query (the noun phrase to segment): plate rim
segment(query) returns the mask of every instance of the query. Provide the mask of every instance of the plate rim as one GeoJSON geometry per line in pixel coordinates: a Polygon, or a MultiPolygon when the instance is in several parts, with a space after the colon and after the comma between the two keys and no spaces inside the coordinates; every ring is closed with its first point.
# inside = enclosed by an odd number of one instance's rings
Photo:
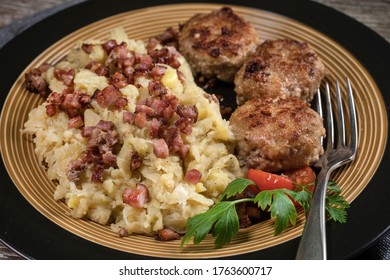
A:
{"type": "MultiPolygon", "coordinates": [[[[227,5],[233,4],[253,8],[266,10],[272,12],[276,12],[281,15],[288,17],[303,23],[323,33],[340,44],[341,45],[359,60],[371,75],[382,93],[385,92],[381,89],[389,88],[388,82],[387,84],[372,73],[372,62],[362,61],[359,56],[356,55],[356,51],[361,52],[361,50],[351,49],[347,46],[351,42],[340,41],[339,34],[335,38],[331,35],[325,32],[329,27],[320,29],[306,22],[314,19],[307,19],[297,18],[293,11],[287,4],[286,1],[273,1],[269,3],[265,1],[253,3],[250,1],[229,1],[229,4],[224,3],[224,1],[217,0],[212,2],[218,4],[223,3],[227,5]]],[[[337,11],[322,5],[318,3],[300,0],[295,3],[295,9],[301,8],[305,11],[319,11],[323,14],[333,14],[339,20],[348,22],[348,26],[355,26],[355,28],[362,29],[358,34],[361,41],[363,32],[364,37],[375,38],[374,43],[384,49],[390,50],[389,44],[380,36],[371,30],[353,19],[346,16],[337,11]]],[[[83,2],[59,12],[45,19],[34,25],[19,35],[4,46],[0,52],[0,57],[2,57],[7,51],[9,47],[16,44],[21,41],[27,40],[33,34],[42,29],[46,30],[52,21],[62,21],[57,18],[60,17],[66,18],[69,15],[81,10],[84,10],[91,6],[102,5],[104,1],[99,0],[97,1],[91,1],[83,2]]],[[[280,246],[295,252],[294,248],[296,248],[298,243],[298,238],[287,242],[289,244],[283,244],[259,251],[242,255],[239,257],[248,258],[254,258],[263,257],[269,255],[273,255],[277,256],[276,252],[280,251],[280,246]],[[267,251],[273,251],[272,253],[268,254],[267,251]]],[[[10,238],[7,234],[2,231],[0,234],[0,238],[17,252],[23,252],[22,254],[30,258],[34,258],[31,253],[27,253],[17,245],[14,238],[10,238]]],[[[387,144],[386,146],[382,161],[367,188],[374,189],[369,186],[378,181],[377,176],[378,169],[384,169],[382,165],[390,165],[383,162],[386,157],[389,158],[389,148],[387,144]]],[[[120,0],[114,1],[123,4],[123,6],[119,12],[110,10],[110,14],[104,16],[98,19],[94,19],[89,23],[126,11],[123,7],[132,6],[139,6],[139,4],[133,3],[130,4],[120,0]]],[[[333,223],[327,225],[329,237],[337,236],[337,233],[346,229],[341,225],[334,225],[333,223]]],[[[31,56],[34,58],[39,55],[42,51],[56,41],[55,38],[53,43],[46,43],[46,47],[34,47],[34,51],[37,52],[36,55],[30,55],[30,60],[22,65],[22,70],[32,61],[31,56]]],[[[120,258],[129,258],[129,256],[149,259],[152,257],[148,257],[126,253],[122,254],[118,254],[118,251],[114,250],[115,252],[111,255],[120,258]]],[[[18,193],[13,192],[12,188],[5,190],[8,197],[16,197],[16,201],[22,203],[25,199],[22,197],[18,197],[18,193]]],[[[133,9],[143,8],[157,5],[161,5],[161,1],[149,1],[151,0],[142,2],[141,6],[133,9]]],[[[164,4],[189,3],[211,3],[208,1],[183,1],[171,0],[169,1],[165,1],[164,4]]],[[[350,252],[349,256],[343,256],[346,257],[351,257],[370,245],[381,235],[379,234],[364,247],[360,248],[355,252],[350,252]]],[[[5,170],[3,162],[1,162],[0,174],[6,174],[7,180],[7,185],[13,185],[12,181],[9,179],[8,174],[5,170]]],[[[63,234],[63,236],[76,241],[81,238],[71,233],[63,234]]],[[[358,201],[359,205],[362,204],[360,197],[369,191],[364,190],[355,200],[354,205],[358,201]]],[[[10,220],[3,213],[5,212],[1,210],[0,215],[1,220],[10,220]]],[[[26,201],[25,201],[28,205],[23,207],[32,211],[37,211],[26,201]]],[[[67,32],[64,36],[80,28],[87,24],[83,24],[80,26],[76,27],[72,30],[67,32]]],[[[385,104],[389,104],[389,97],[382,94],[385,104]]],[[[0,103],[3,105],[5,98],[3,95],[0,103]]],[[[8,202],[8,207],[0,206],[4,209],[11,209],[8,202]]],[[[56,259],[55,254],[52,252],[50,257],[56,259]]],[[[41,217],[40,221],[48,219],[45,217],[41,217]]],[[[42,214],[38,213],[35,213],[36,218],[42,214]]],[[[17,77],[19,75],[20,71],[15,71],[17,77]]],[[[389,114],[389,107],[386,106],[388,116],[389,114]]],[[[8,82],[4,83],[8,85],[11,78],[8,78],[8,82]]],[[[381,232],[382,233],[389,227],[385,227],[381,232]]],[[[11,87],[16,78],[11,82],[10,87],[11,87]]],[[[94,254],[93,253],[90,255],[86,254],[85,258],[94,254]]],[[[4,202],[4,199],[0,198],[0,202],[4,202]]],[[[1,224],[1,229],[3,229],[5,225],[1,224]]],[[[59,35],[61,37],[56,40],[60,40],[63,36],[59,35]]],[[[374,61],[379,60],[376,56],[374,61]]],[[[105,248],[110,251],[114,249],[105,248]]],[[[28,57],[22,60],[25,62],[28,57]]],[[[382,62],[387,61],[382,58],[382,62]]],[[[83,239],[83,243],[88,241],[83,239]]],[[[105,259],[106,255],[101,256],[105,259]]],[[[59,226],[57,229],[51,228],[58,231],[59,226]]],[[[95,246],[86,246],[90,248],[95,246]]],[[[226,258],[235,258],[235,256],[226,258]]],[[[390,195],[389,190],[387,195],[390,195]]],[[[56,244],[51,244],[52,247],[56,244]]],[[[1,77],[4,75],[0,73],[1,77]]],[[[388,177],[390,175],[384,174],[388,177]]]]}

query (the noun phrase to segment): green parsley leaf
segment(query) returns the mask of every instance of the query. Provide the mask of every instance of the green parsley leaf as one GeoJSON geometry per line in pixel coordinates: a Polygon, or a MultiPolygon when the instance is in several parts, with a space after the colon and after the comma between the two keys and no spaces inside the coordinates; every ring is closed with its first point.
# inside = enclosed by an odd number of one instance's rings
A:
{"type": "Polygon", "coordinates": [[[232,240],[238,233],[239,229],[239,221],[235,206],[237,203],[247,200],[242,198],[241,200],[229,201],[224,201],[216,203],[212,208],[205,212],[192,217],[187,223],[186,227],[187,231],[182,240],[181,244],[181,248],[194,236],[193,243],[198,244],[205,238],[210,231],[212,231],[214,236],[218,236],[215,242],[215,247],[221,247],[232,240]]]}
{"type": "Polygon", "coordinates": [[[278,189],[274,190],[268,190],[262,191],[255,197],[254,202],[260,206],[262,210],[265,210],[268,205],[271,213],[271,218],[275,218],[275,228],[274,235],[277,235],[284,231],[290,224],[295,225],[297,216],[297,212],[295,207],[289,196],[287,194],[291,193],[291,191],[284,189],[278,189]]]}
{"type": "Polygon", "coordinates": [[[349,203],[347,202],[341,194],[341,188],[333,181],[329,181],[327,188],[327,194],[325,204],[326,202],[325,207],[328,217],[329,217],[335,221],[341,223],[345,223],[347,214],[346,209],[350,207],[349,203]]]}
{"type": "Polygon", "coordinates": [[[213,235],[217,237],[215,241],[215,247],[221,247],[228,243],[238,234],[239,228],[239,221],[235,206],[238,203],[246,201],[253,201],[253,199],[247,198],[230,201],[221,201],[224,199],[226,199],[236,195],[242,192],[250,185],[255,185],[255,183],[250,180],[242,178],[234,180],[226,187],[220,201],[207,211],[201,214],[196,215],[189,220],[186,225],[186,233],[183,238],[181,244],[181,249],[194,236],[193,243],[198,244],[205,238],[210,231],[212,231],[213,235]]]}
{"type": "Polygon", "coordinates": [[[332,206],[326,205],[325,208],[326,208],[327,216],[334,220],[335,222],[344,223],[346,222],[346,218],[347,214],[345,208],[339,208],[332,206]]]}
{"type": "Polygon", "coordinates": [[[216,204],[206,212],[197,215],[191,218],[187,223],[186,227],[187,231],[181,242],[181,247],[188,242],[191,237],[194,236],[194,244],[199,244],[207,235],[210,231],[215,222],[219,219],[225,210],[229,205],[225,203],[225,204],[221,202],[216,204]]]}
{"type": "Polygon", "coordinates": [[[218,247],[222,247],[226,244],[230,243],[233,238],[237,235],[240,227],[239,223],[239,219],[236,211],[235,204],[231,203],[224,213],[216,223],[214,227],[213,235],[217,237],[215,241],[215,245],[218,249],[218,247]]]}
{"type": "Polygon", "coordinates": [[[341,193],[341,189],[337,184],[337,183],[331,180],[328,181],[327,190],[330,192],[335,194],[339,194],[341,193]]]}
{"type": "Polygon", "coordinates": [[[299,185],[297,184],[293,184],[298,186],[297,190],[289,194],[294,200],[302,206],[305,213],[307,214],[309,210],[310,205],[312,198],[312,193],[308,190],[306,186],[299,185]]]}
{"type": "Polygon", "coordinates": [[[271,216],[275,218],[275,230],[274,234],[277,235],[284,231],[290,224],[295,225],[297,216],[297,211],[290,198],[281,190],[277,190],[274,195],[273,200],[273,204],[270,206],[271,216]]]}
{"type": "Polygon", "coordinates": [[[260,191],[256,196],[254,202],[258,204],[263,211],[272,204],[272,191],[260,191]]]}
{"type": "Polygon", "coordinates": [[[234,196],[238,194],[243,192],[248,186],[252,185],[256,185],[254,182],[248,179],[243,178],[239,178],[232,181],[225,189],[225,190],[221,196],[221,199],[219,200],[224,200],[234,196]]]}

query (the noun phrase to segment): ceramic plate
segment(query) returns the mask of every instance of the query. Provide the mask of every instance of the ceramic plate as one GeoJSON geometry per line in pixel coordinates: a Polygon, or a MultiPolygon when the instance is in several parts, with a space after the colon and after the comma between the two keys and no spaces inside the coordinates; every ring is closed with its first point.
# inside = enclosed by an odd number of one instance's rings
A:
{"type": "MultiPolygon", "coordinates": [[[[45,62],[56,63],[78,42],[87,39],[107,39],[111,30],[122,26],[130,38],[145,40],[162,33],[168,27],[176,28],[196,13],[209,11],[222,7],[224,3],[175,3],[149,6],[147,0],[144,7],[132,7],[122,1],[113,2],[118,6],[99,15],[89,23],[70,24],[67,33],[52,42],[43,43],[38,40],[45,40],[44,33],[56,28],[50,25],[50,21],[63,16],[75,16],[90,8],[93,15],[102,1],[91,1],[74,7],[52,17],[31,28],[13,41],[29,42],[22,50],[29,51],[31,45],[35,55],[32,61],[23,56],[17,76],[8,75],[8,84],[2,87],[4,98],[0,122],[1,134],[0,143],[2,158],[2,177],[8,178],[0,189],[2,198],[1,225],[3,239],[21,253],[33,258],[222,258],[246,257],[251,258],[293,258],[304,223],[304,214],[299,212],[298,225],[277,236],[273,235],[273,221],[269,220],[240,231],[238,237],[229,245],[219,249],[213,247],[213,238],[209,237],[199,245],[189,245],[180,251],[180,241],[160,242],[150,237],[135,235],[120,239],[110,228],[87,220],[70,218],[66,204],[53,200],[54,184],[50,181],[37,160],[31,138],[20,133],[29,111],[44,100],[27,92],[23,84],[25,72],[45,62]],[[22,235],[18,231],[25,228],[24,238],[37,244],[25,245],[26,241],[20,241],[22,235]],[[50,244],[46,253],[36,247],[50,244]],[[35,35],[38,42],[31,40],[35,35]],[[82,253],[82,246],[88,250],[82,253]]],[[[353,163],[337,170],[331,177],[342,187],[344,198],[351,203],[347,225],[328,223],[329,253],[330,258],[348,258],[370,244],[389,224],[389,215],[384,213],[383,218],[358,214],[365,211],[360,207],[376,207],[382,211],[390,211],[382,199],[390,194],[382,185],[375,185],[374,181],[386,182],[389,174],[378,173],[388,162],[384,158],[388,136],[387,110],[381,82],[383,77],[375,75],[362,61],[362,56],[354,52],[334,34],[326,32],[285,11],[278,12],[262,5],[248,6],[241,2],[235,4],[229,3],[235,12],[254,24],[261,39],[289,38],[307,42],[314,48],[323,60],[328,72],[325,79],[332,87],[336,79],[342,82],[349,76],[354,89],[358,119],[359,145],[357,157],[353,163]],[[375,224],[376,232],[363,233],[371,224],[375,224]],[[343,244],[349,233],[353,246],[343,244]],[[339,246],[348,248],[339,250],[339,246]]],[[[234,96],[233,86],[224,84],[212,92],[234,96]]],[[[1,55],[18,56],[17,50],[6,48],[1,50],[1,55]]],[[[329,11],[323,7],[306,3],[306,9],[329,11]]],[[[367,29],[354,23],[355,31],[367,29]]],[[[341,20],[351,20],[338,14],[341,20]]]]}

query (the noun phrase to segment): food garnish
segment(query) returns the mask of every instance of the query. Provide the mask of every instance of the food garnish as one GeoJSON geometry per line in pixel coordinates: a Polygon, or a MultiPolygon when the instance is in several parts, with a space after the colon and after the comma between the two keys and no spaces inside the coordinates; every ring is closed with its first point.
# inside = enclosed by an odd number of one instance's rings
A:
{"type": "MultiPolygon", "coordinates": [[[[238,235],[240,227],[239,220],[236,209],[237,204],[245,202],[252,202],[263,211],[270,213],[271,217],[275,221],[274,226],[274,235],[282,234],[290,225],[294,226],[297,220],[298,214],[297,208],[294,206],[294,202],[301,206],[307,215],[312,197],[311,187],[313,183],[303,185],[291,181],[292,188],[265,186],[258,185],[252,180],[245,178],[238,178],[230,183],[222,194],[219,202],[207,211],[191,218],[187,223],[187,230],[181,242],[181,248],[193,238],[193,244],[199,244],[210,232],[215,238],[214,244],[217,249],[229,243],[238,235]],[[249,190],[255,197],[251,197],[235,198],[240,195],[249,190]],[[253,194],[253,190],[259,191],[253,194]]],[[[333,181],[329,181],[326,198],[326,213],[328,218],[340,223],[346,223],[346,210],[349,206],[348,202],[344,200],[339,186],[333,181]]],[[[277,179],[290,180],[289,178],[282,175],[277,175],[261,171],[259,172],[277,179]]]]}

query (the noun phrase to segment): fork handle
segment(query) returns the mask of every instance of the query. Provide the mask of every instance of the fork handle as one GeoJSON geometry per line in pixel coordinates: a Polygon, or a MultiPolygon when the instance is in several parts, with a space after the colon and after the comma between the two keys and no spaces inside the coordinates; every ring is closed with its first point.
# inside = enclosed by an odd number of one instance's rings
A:
{"type": "Polygon", "coordinates": [[[325,214],[325,204],[327,185],[329,179],[330,173],[327,168],[322,168],[317,177],[317,181],[310,208],[297,252],[296,259],[301,260],[326,260],[326,245],[325,214]]]}

